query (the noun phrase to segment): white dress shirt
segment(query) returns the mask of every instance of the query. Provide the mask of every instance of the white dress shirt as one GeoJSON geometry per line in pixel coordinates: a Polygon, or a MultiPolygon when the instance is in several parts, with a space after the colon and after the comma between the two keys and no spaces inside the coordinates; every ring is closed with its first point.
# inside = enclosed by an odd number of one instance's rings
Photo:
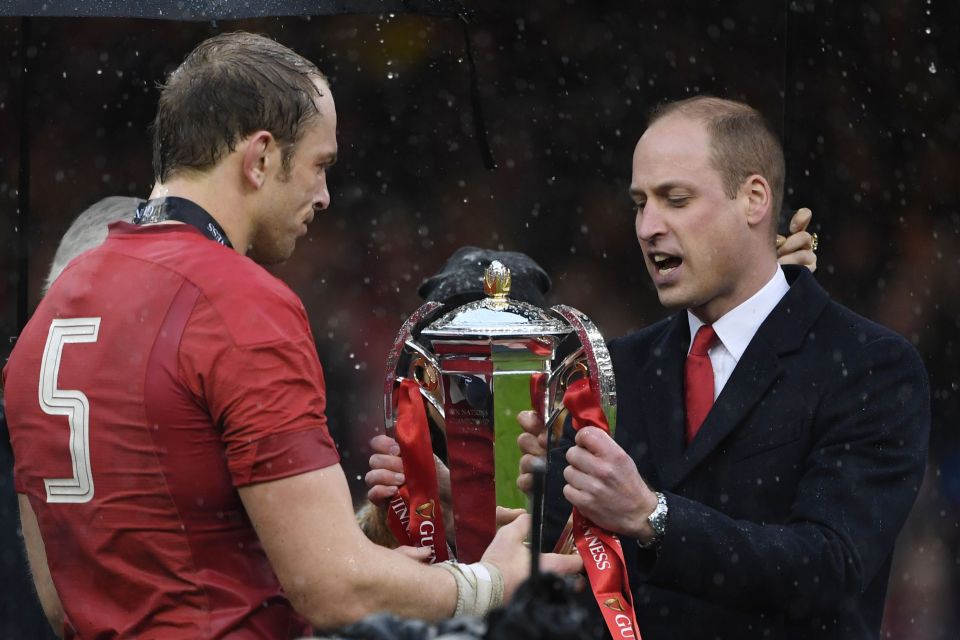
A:
{"type": "MultiPolygon", "coordinates": [[[[712,325],[718,339],[708,351],[714,374],[714,401],[718,397],[723,387],[729,379],[737,363],[762,323],[790,288],[782,269],[778,265],[774,276],[754,295],[721,317],[712,325]]],[[[704,323],[688,310],[687,314],[690,330],[691,342],[697,331],[704,323]]]]}

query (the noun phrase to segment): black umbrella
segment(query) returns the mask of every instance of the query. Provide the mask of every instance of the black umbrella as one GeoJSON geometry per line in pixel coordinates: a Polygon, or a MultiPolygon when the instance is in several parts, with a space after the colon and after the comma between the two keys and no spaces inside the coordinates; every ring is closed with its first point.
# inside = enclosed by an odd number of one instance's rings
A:
{"type": "Polygon", "coordinates": [[[150,18],[170,20],[228,20],[259,17],[356,14],[361,13],[409,13],[453,17],[463,14],[465,10],[460,2],[448,0],[260,0],[256,2],[249,0],[143,0],[136,2],[121,0],[4,0],[0,5],[0,16],[41,17],[107,17],[150,18]]]}

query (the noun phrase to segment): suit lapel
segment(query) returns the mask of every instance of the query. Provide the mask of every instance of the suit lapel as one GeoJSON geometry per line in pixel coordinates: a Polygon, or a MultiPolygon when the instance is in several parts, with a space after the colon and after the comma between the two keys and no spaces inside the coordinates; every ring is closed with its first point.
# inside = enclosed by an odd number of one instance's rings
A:
{"type": "MultiPolygon", "coordinates": [[[[680,452],[677,456],[669,445],[673,444],[670,438],[660,434],[666,457],[663,466],[658,469],[665,489],[673,489],[687,477],[735,429],[743,424],[750,411],[758,404],[782,372],[780,356],[799,349],[805,339],[810,326],[820,314],[828,301],[827,295],[805,267],[783,267],[791,288],[763,323],[750,343],[690,446],[683,447],[683,410],[678,426],[670,425],[680,437],[680,452]]],[[[684,407],[682,373],[686,348],[689,338],[688,334],[676,366],[677,370],[673,383],[678,390],[677,397],[663,395],[659,401],[661,406],[653,410],[661,415],[668,406],[684,407]]],[[[652,435],[660,430],[651,425],[651,444],[656,447],[660,444],[652,435]]],[[[679,314],[679,318],[686,322],[685,314],[679,314]]],[[[652,398],[645,398],[645,402],[650,403],[652,398]]]]}
{"type": "Polygon", "coordinates": [[[685,315],[680,313],[670,322],[664,335],[654,346],[649,354],[640,354],[648,359],[647,365],[641,374],[641,409],[648,433],[652,462],[657,471],[662,483],[675,472],[682,460],[685,446],[684,439],[683,365],[689,342],[689,331],[685,315]]]}

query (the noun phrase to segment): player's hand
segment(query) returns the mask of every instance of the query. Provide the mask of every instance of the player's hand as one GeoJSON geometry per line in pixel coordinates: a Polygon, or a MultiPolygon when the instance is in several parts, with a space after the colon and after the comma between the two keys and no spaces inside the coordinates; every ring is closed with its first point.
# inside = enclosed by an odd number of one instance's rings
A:
{"type": "Polygon", "coordinates": [[[812,218],[812,211],[807,208],[801,208],[792,217],[789,225],[790,237],[778,235],[776,240],[778,261],[782,264],[795,264],[805,266],[813,273],[817,267],[817,256],[813,249],[813,236],[807,230],[812,218]]]}
{"type": "Polygon", "coordinates": [[[432,551],[430,547],[417,547],[404,545],[395,548],[393,551],[422,564],[429,564],[432,551]]]}
{"type": "MultiPolygon", "coordinates": [[[[374,505],[383,506],[396,495],[400,486],[406,481],[399,445],[393,438],[385,435],[378,435],[371,440],[370,447],[374,451],[369,460],[370,469],[365,476],[365,483],[368,488],[368,498],[374,505]]],[[[448,537],[452,534],[454,527],[450,473],[448,469],[435,454],[434,459],[440,505],[448,537]]]]}
{"type": "Polygon", "coordinates": [[[538,459],[542,459],[546,456],[547,436],[543,420],[535,411],[529,410],[518,413],[517,419],[523,431],[518,438],[518,445],[522,454],[520,461],[520,473],[517,480],[518,488],[529,496],[533,486],[533,477],[532,473],[534,461],[538,459]]]}
{"type": "Polygon", "coordinates": [[[527,512],[525,509],[517,508],[509,508],[500,506],[496,506],[496,525],[498,529],[509,524],[527,512]]]}
{"type": "Polygon", "coordinates": [[[383,506],[398,493],[399,488],[405,481],[402,459],[400,457],[400,447],[394,439],[385,435],[377,435],[370,442],[370,447],[374,451],[369,460],[370,469],[365,476],[365,483],[368,488],[368,499],[373,503],[379,506],[383,506]]]}
{"type": "Polygon", "coordinates": [[[633,460],[607,433],[597,427],[583,427],[576,434],[576,445],[566,452],[568,464],[564,471],[565,485],[562,491],[567,500],[594,523],[610,531],[647,541],[653,534],[647,519],[657,505],[657,498],[641,477],[633,460]]]}
{"type": "MultiPolygon", "coordinates": [[[[530,567],[530,550],[524,543],[528,537],[532,519],[527,513],[520,513],[508,524],[500,528],[483,555],[482,559],[495,565],[500,570],[504,580],[504,602],[508,601],[518,586],[529,577],[530,567]]],[[[582,562],[579,555],[563,555],[548,553],[541,555],[540,565],[542,570],[562,575],[575,574],[582,570],[582,562]]],[[[521,510],[504,510],[512,512],[521,510]]]]}

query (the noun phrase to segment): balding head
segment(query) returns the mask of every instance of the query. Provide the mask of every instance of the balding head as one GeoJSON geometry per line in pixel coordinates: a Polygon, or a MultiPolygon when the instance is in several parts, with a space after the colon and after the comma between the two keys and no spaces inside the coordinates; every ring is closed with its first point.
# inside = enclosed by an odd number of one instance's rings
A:
{"type": "Polygon", "coordinates": [[[777,221],[783,201],[785,170],[784,154],[780,142],[765,119],[757,110],[742,102],[707,96],[698,96],[657,106],[651,113],[648,126],[666,117],[681,116],[703,123],[711,137],[711,164],[720,175],[728,197],[734,198],[744,181],[751,175],[762,175],[769,183],[772,196],[771,235],[775,237],[777,221]]]}

